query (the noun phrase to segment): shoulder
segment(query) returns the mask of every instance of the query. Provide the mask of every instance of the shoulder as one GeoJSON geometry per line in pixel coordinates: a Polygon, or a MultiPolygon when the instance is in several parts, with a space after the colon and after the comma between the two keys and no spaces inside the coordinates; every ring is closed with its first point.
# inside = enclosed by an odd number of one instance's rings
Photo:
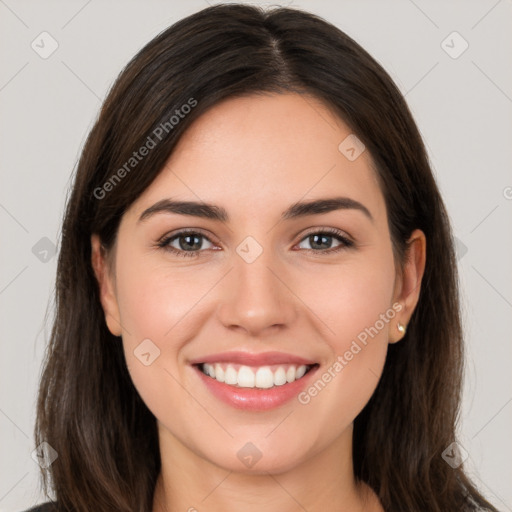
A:
{"type": "Polygon", "coordinates": [[[52,502],[48,502],[41,504],[27,510],[24,512],[53,512],[57,510],[54,503],[52,502]]]}

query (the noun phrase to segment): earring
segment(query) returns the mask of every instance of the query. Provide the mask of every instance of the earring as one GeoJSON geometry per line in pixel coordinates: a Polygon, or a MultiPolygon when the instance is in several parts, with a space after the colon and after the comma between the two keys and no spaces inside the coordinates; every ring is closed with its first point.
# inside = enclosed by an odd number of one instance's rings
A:
{"type": "Polygon", "coordinates": [[[397,327],[399,331],[403,334],[405,334],[406,330],[406,326],[401,324],[400,322],[399,322],[397,327]]]}

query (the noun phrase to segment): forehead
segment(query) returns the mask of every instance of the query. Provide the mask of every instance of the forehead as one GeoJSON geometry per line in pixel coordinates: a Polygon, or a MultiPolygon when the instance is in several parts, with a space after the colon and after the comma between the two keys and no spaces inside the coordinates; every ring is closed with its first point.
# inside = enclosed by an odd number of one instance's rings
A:
{"type": "Polygon", "coordinates": [[[339,149],[340,143],[353,136],[348,126],[325,105],[316,98],[299,94],[274,94],[270,95],[254,95],[226,100],[207,111],[192,124],[182,137],[162,171],[133,206],[135,215],[157,201],[171,196],[175,199],[202,201],[221,204],[228,210],[248,218],[268,212],[280,212],[292,202],[336,195],[347,196],[365,204],[375,217],[380,217],[385,206],[368,151],[363,151],[359,157],[352,161],[339,149]]]}

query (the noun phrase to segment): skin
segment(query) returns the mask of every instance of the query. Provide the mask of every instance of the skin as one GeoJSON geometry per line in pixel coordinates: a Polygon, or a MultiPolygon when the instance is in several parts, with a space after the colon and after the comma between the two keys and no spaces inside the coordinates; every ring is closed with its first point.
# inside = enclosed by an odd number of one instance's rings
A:
{"type": "MultiPolygon", "coordinates": [[[[410,239],[410,254],[403,272],[395,269],[384,199],[377,182],[368,150],[351,162],[337,148],[351,130],[317,99],[296,94],[250,96],[224,101],[200,117],[185,134],[160,174],[123,216],[113,252],[104,255],[96,235],[92,235],[93,265],[99,282],[106,321],[111,333],[121,337],[129,373],[139,393],[157,420],[163,468],[155,490],[153,511],[280,511],[383,511],[380,503],[369,487],[355,482],[352,467],[353,420],[372,396],[383,368],[388,346],[403,337],[396,324],[407,325],[418,300],[427,253],[424,232],[415,230],[410,239]],[[396,302],[403,307],[308,405],[294,399],[277,409],[263,412],[237,410],[213,397],[188,363],[191,359],[228,350],[253,352],[284,351],[319,362],[319,377],[339,356],[345,353],[361,331],[373,325],[396,302]],[[229,212],[229,223],[161,212],[139,222],[140,213],[163,198],[217,203],[229,212]],[[364,204],[373,215],[373,223],[359,210],[345,209],[280,222],[281,212],[294,202],[345,195],[364,204]],[[160,238],[184,228],[198,228],[206,237],[194,257],[180,257],[155,246],[160,238]],[[337,238],[327,239],[327,246],[314,249],[309,235],[330,227],[339,229],[356,245],[328,255],[326,249],[341,245],[337,238]],[[237,254],[236,247],[250,234],[261,246],[264,252],[250,265],[237,254]],[[160,356],[147,367],[133,354],[136,347],[147,337],[160,349],[160,356]],[[236,454],[249,441],[263,454],[260,460],[249,469],[236,454]]],[[[172,247],[183,247],[176,238],[172,247]]]]}

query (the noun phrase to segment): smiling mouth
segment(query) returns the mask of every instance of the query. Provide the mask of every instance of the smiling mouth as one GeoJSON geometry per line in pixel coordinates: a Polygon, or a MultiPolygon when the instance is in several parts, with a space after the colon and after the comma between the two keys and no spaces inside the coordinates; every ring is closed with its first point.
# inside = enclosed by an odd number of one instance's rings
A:
{"type": "Polygon", "coordinates": [[[268,365],[255,367],[231,363],[219,363],[214,364],[202,363],[195,365],[204,374],[220,382],[236,388],[248,388],[267,389],[288,384],[300,379],[319,364],[304,365],[292,364],[286,364],[268,365]]]}

